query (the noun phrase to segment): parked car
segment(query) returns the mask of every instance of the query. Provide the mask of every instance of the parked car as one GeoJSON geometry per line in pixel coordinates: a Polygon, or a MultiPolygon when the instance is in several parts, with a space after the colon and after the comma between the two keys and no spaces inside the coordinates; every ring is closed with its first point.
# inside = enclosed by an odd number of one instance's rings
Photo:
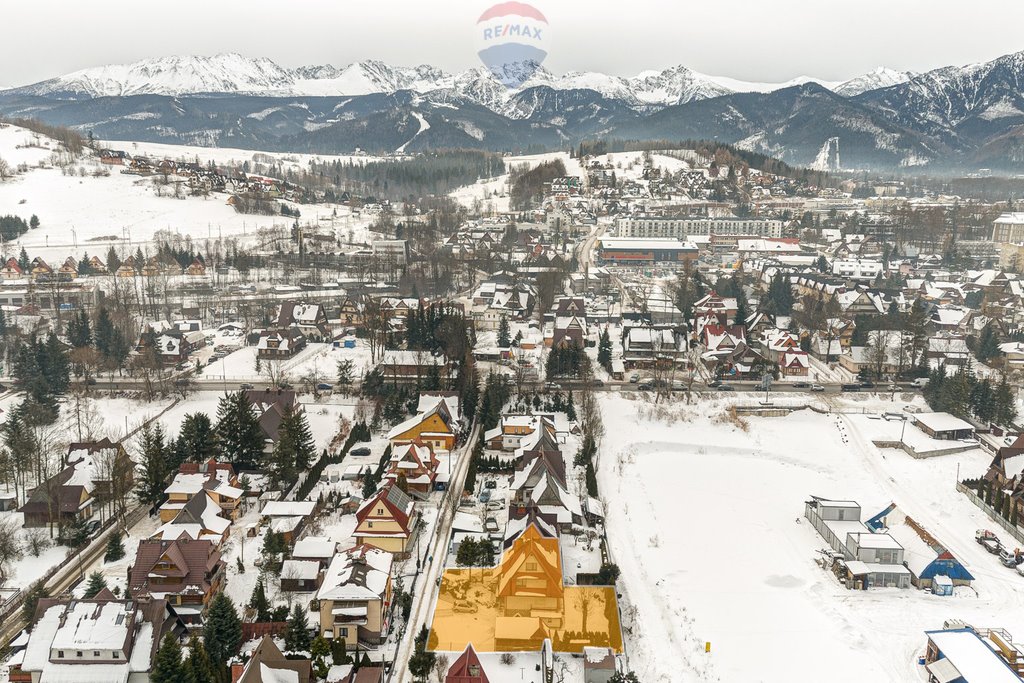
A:
{"type": "Polygon", "coordinates": [[[487,480],[484,485],[486,489],[496,489],[497,487],[497,481],[495,480],[487,480]]]}
{"type": "Polygon", "coordinates": [[[485,489],[479,494],[478,500],[482,503],[486,503],[490,501],[491,494],[489,490],[485,489]]]}
{"type": "Polygon", "coordinates": [[[489,532],[498,532],[499,528],[497,521],[492,517],[488,517],[484,523],[484,529],[489,532]]]}
{"type": "Polygon", "coordinates": [[[1009,568],[1016,568],[1024,559],[1024,554],[1022,554],[1018,551],[1011,551],[1005,548],[1000,551],[999,556],[1000,562],[1005,566],[1009,568]]]}
{"type": "Polygon", "coordinates": [[[360,456],[365,456],[370,455],[371,451],[370,447],[360,447],[351,450],[349,455],[360,456]]]}
{"type": "Polygon", "coordinates": [[[922,388],[928,384],[930,378],[925,377],[921,378],[915,378],[911,383],[912,386],[916,388],[922,388]]]}
{"type": "Polygon", "coordinates": [[[486,505],[486,509],[492,511],[496,511],[500,510],[504,508],[504,501],[500,499],[490,500],[486,505]]]}
{"type": "Polygon", "coordinates": [[[88,537],[91,538],[97,534],[100,529],[100,522],[97,520],[89,520],[85,525],[85,530],[88,537]]]}
{"type": "Polygon", "coordinates": [[[632,383],[636,383],[638,382],[640,378],[639,373],[632,373],[629,377],[629,382],[632,383]]]}
{"type": "Polygon", "coordinates": [[[818,384],[812,384],[810,388],[811,392],[824,392],[826,388],[822,385],[818,384]]]}

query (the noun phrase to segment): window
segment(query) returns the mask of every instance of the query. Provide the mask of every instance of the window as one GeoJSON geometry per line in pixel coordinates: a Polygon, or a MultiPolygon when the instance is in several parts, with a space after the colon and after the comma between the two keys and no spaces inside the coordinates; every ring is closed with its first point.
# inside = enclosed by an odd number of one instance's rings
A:
{"type": "Polygon", "coordinates": [[[76,657],[80,658],[83,657],[83,652],[81,651],[77,651],[76,653],[76,657]]]}
{"type": "Polygon", "coordinates": [[[340,634],[342,638],[347,638],[348,636],[348,629],[347,627],[345,628],[341,628],[340,630],[340,634]]]}
{"type": "Polygon", "coordinates": [[[372,529],[373,527],[373,523],[372,521],[368,521],[367,523],[367,527],[372,529]]]}
{"type": "Polygon", "coordinates": [[[112,658],[116,660],[120,658],[120,652],[116,651],[113,651],[112,654],[112,658]]]}
{"type": "Polygon", "coordinates": [[[57,655],[59,659],[60,658],[64,658],[65,657],[65,653],[63,650],[59,650],[57,655]]]}

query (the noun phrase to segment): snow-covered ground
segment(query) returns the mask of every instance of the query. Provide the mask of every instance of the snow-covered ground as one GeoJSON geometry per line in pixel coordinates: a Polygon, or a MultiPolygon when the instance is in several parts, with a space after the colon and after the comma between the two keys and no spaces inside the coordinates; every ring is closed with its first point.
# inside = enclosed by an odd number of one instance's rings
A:
{"type": "Polygon", "coordinates": [[[295,383],[314,372],[319,378],[318,382],[336,384],[338,363],[342,360],[352,360],[352,380],[359,380],[370,367],[370,352],[365,340],[359,339],[355,348],[335,348],[326,343],[310,343],[292,358],[280,361],[261,360],[258,372],[256,368],[257,352],[256,346],[245,346],[218,360],[214,360],[200,371],[200,376],[207,379],[221,379],[241,381],[265,382],[272,378],[295,383]]]}
{"type": "MultiPolygon", "coordinates": [[[[826,677],[831,681],[918,681],[917,658],[924,650],[926,629],[941,628],[944,620],[956,617],[977,625],[1024,633],[1024,580],[974,543],[974,529],[992,526],[986,516],[955,490],[955,479],[983,474],[990,458],[981,450],[917,461],[901,451],[877,449],[871,442],[881,421],[855,416],[798,411],[786,417],[728,419],[724,409],[729,403],[755,401],[742,395],[706,398],[689,407],[681,402],[655,408],[638,397],[607,395],[600,397],[607,435],[600,450],[598,476],[608,515],[608,531],[613,560],[619,565],[629,606],[624,609],[630,667],[646,681],[790,681],[826,677]],[[977,578],[972,589],[959,588],[955,597],[940,598],[917,590],[878,589],[850,592],[813,561],[826,543],[803,518],[804,501],[811,495],[859,501],[867,519],[894,501],[952,551],[977,578]]],[[[878,396],[835,406],[853,412],[891,410],[892,403],[878,396]]]]}
{"type": "MultiPolygon", "coordinates": [[[[451,197],[467,208],[474,208],[474,203],[479,199],[483,213],[500,213],[509,211],[509,202],[508,189],[509,173],[492,178],[479,180],[474,183],[457,189],[450,193],[451,197]]],[[[567,152],[554,152],[541,154],[504,157],[506,169],[524,165],[532,168],[546,162],[561,158],[566,168],[567,174],[571,176],[586,176],[577,159],[571,158],[567,152]]]]}
{"type": "Polygon", "coordinates": [[[104,145],[112,149],[125,151],[134,156],[140,155],[154,158],[190,161],[198,160],[204,165],[211,161],[220,165],[240,166],[245,162],[267,164],[271,161],[287,170],[297,171],[306,170],[311,162],[324,163],[338,161],[344,163],[362,163],[385,160],[385,157],[362,155],[326,155],[283,152],[265,152],[226,147],[207,147],[132,141],[103,141],[104,145]]]}
{"type": "MultiPolygon", "coordinates": [[[[274,228],[289,230],[294,218],[240,214],[227,204],[228,194],[212,194],[207,197],[174,198],[172,188],[161,188],[161,197],[153,179],[120,173],[121,167],[106,167],[90,156],[76,161],[68,174],[48,163],[59,146],[56,142],[14,126],[0,128],[0,157],[13,166],[25,162],[30,169],[0,184],[0,213],[12,213],[26,219],[36,214],[42,226],[5,245],[7,252],[15,254],[23,245],[33,257],[38,255],[50,260],[62,260],[71,254],[80,259],[85,252],[103,257],[111,244],[128,251],[152,246],[159,232],[184,234],[200,242],[235,236],[245,243],[258,243],[260,229],[274,228]],[[37,142],[44,147],[21,147],[27,142],[37,142]],[[110,175],[92,175],[99,170],[110,175]]],[[[344,242],[364,243],[370,237],[367,228],[374,220],[369,214],[355,216],[347,206],[330,204],[298,205],[302,224],[318,224],[324,232],[331,231],[344,242]]],[[[222,161],[237,152],[244,161],[258,152],[161,145],[121,143],[131,154],[164,151],[153,156],[222,161]]],[[[296,166],[307,164],[312,155],[281,155],[274,157],[280,161],[289,157],[296,166]]]]}

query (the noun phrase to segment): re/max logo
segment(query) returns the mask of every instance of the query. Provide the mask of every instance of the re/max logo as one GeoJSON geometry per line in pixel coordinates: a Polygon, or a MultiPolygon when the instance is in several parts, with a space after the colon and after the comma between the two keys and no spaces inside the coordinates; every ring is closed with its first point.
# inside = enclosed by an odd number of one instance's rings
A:
{"type": "Polygon", "coordinates": [[[542,29],[524,24],[511,24],[497,25],[493,27],[483,28],[483,40],[490,40],[507,37],[517,37],[521,36],[535,40],[542,40],[541,31],[542,29]]]}

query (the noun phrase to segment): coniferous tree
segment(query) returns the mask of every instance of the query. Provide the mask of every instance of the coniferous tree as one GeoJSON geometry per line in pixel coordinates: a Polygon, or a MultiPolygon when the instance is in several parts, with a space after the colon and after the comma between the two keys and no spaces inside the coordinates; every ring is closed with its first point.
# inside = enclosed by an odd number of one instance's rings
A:
{"type": "Polygon", "coordinates": [[[121,559],[126,555],[122,537],[120,531],[115,531],[110,537],[106,546],[104,558],[104,562],[115,562],[121,559]]]}
{"type": "Polygon", "coordinates": [[[205,462],[214,456],[216,452],[216,435],[210,418],[204,413],[185,414],[178,440],[185,460],[192,462],[205,462]]]}
{"type": "Polygon", "coordinates": [[[161,424],[157,422],[154,427],[147,423],[143,428],[141,461],[142,469],[136,492],[136,496],[141,503],[153,507],[158,506],[163,499],[168,474],[164,438],[161,424]]]}
{"type": "Polygon", "coordinates": [[[254,407],[242,391],[223,396],[218,405],[218,423],[216,429],[219,447],[223,457],[240,469],[254,469],[259,463],[263,453],[264,439],[254,407]]]}
{"type": "Polygon", "coordinates": [[[86,347],[90,345],[92,341],[92,336],[91,327],[88,315],[85,311],[80,309],[76,315],[74,315],[68,325],[68,340],[71,346],[77,349],[86,347]]]}
{"type": "Polygon", "coordinates": [[[288,619],[285,635],[285,649],[289,651],[298,652],[304,652],[309,650],[311,641],[306,613],[300,604],[296,602],[288,619]]]}
{"type": "Polygon", "coordinates": [[[256,623],[263,623],[270,620],[270,604],[266,595],[263,579],[262,578],[257,581],[257,583],[253,590],[248,606],[256,611],[256,623]]]}
{"type": "Polygon", "coordinates": [[[476,565],[479,552],[477,541],[471,537],[466,537],[459,543],[459,547],[456,556],[456,562],[459,566],[470,567],[476,565]]]}
{"type": "Polygon", "coordinates": [[[190,638],[188,649],[189,653],[184,663],[185,674],[187,683],[215,683],[214,670],[202,641],[193,634],[190,638]]]}
{"type": "Polygon", "coordinates": [[[174,633],[167,633],[154,659],[153,668],[150,675],[150,683],[180,683],[187,680],[187,676],[182,658],[182,652],[180,644],[174,633]]]}
{"type": "Polygon", "coordinates": [[[502,315],[500,318],[497,336],[497,345],[501,348],[507,348],[511,346],[510,326],[506,316],[502,315]]]}
{"type": "Polygon", "coordinates": [[[219,592],[210,603],[204,625],[203,637],[205,648],[213,667],[215,674],[225,671],[228,660],[238,653],[242,640],[242,629],[240,620],[235,606],[224,592],[219,592]]]}
{"type": "Polygon", "coordinates": [[[597,359],[599,364],[608,372],[611,373],[612,351],[612,346],[607,327],[602,332],[599,343],[597,359]]]}
{"type": "Polygon", "coordinates": [[[596,497],[598,493],[596,475],[592,461],[587,461],[585,477],[588,495],[592,497],[596,497]]]}
{"type": "Polygon", "coordinates": [[[89,599],[94,597],[103,590],[108,587],[105,578],[102,573],[97,571],[91,573],[84,591],[83,597],[89,599]]]}

